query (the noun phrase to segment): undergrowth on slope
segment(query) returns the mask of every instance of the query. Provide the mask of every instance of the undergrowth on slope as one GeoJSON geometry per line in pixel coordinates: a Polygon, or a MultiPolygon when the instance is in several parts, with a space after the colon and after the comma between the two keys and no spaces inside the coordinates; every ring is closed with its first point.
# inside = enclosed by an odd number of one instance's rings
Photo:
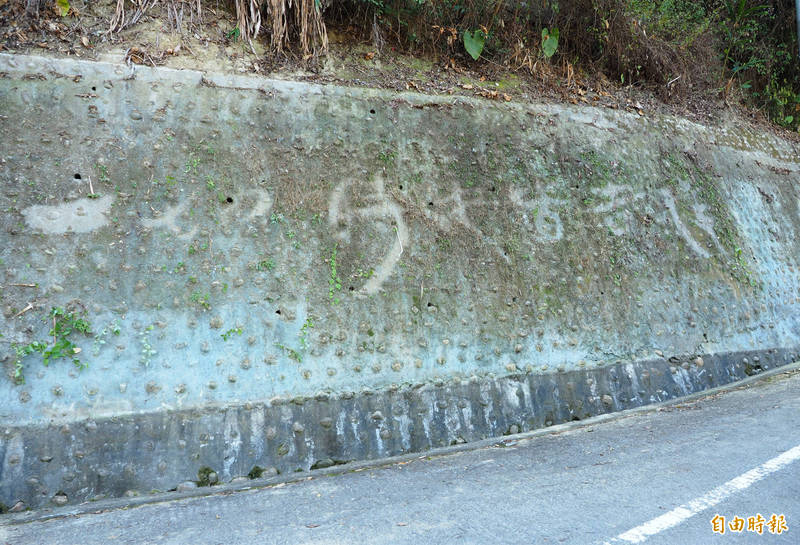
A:
{"type": "MultiPolygon", "coordinates": [[[[297,55],[302,61],[313,63],[328,50],[327,26],[349,29],[372,43],[378,51],[390,45],[395,50],[436,55],[448,63],[482,63],[530,73],[546,82],[570,84],[580,74],[594,74],[620,85],[634,85],[650,89],[664,101],[679,102],[693,95],[730,101],[743,100],[765,112],[774,122],[796,131],[800,128],[800,72],[793,2],[789,0],[538,0],[532,3],[501,0],[227,0],[226,5],[235,16],[236,26],[225,34],[229,40],[268,40],[273,56],[297,55]]],[[[219,5],[208,0],[116,0],[116,8],[107,28],[109,35],[136,24],[154,5],[165,4],[170,24],[177,27],[188,17],[183,10],[191,11],[191,20],[201,24],[204,12],[219,5]]],[[[15,0],[24,3],[29,17],[74,16],[66,0],[15,0]]]]}

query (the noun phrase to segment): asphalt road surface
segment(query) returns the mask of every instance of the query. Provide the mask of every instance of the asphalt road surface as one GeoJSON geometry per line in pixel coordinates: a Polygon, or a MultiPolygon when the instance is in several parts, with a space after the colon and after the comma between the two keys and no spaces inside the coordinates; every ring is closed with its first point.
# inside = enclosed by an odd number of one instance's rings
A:
{"type": "Polygon", "coordinates": [[[508,440],[502,445],[336,475],[259,489],[158,503],[127,509],[19,523],[0,519],[0,543],[57,545],[176,544],[262,545],[267,544],[573,544],[636,543],[681,545],[739,543],[800,544],[800,371],[774,376],[740,388],[649,412],[524,440],[508,440]],[[716,533],[711,519],[724,517],[724,534],[716,533]]]}

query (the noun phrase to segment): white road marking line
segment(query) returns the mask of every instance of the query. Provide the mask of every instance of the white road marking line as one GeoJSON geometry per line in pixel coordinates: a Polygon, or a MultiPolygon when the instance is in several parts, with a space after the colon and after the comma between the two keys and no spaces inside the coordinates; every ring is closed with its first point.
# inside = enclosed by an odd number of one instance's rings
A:
{"type": "Polygon", "coordinates": [[[643,524],[621,534],[609,541],[604,542],[604,545],[610,545],[616,543],[642,543],[651,536],[678,525],[693,516],[705,510],[718,504],[730,496],[747,488],[771,474],[800,459],[800,444],[793,448],[731,480],[701,496],[643,524]]]}

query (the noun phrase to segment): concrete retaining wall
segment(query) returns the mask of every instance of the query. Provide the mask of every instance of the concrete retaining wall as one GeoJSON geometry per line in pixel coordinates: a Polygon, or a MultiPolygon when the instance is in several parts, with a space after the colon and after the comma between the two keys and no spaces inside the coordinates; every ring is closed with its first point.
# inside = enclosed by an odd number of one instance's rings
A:
{"type": "Polygon", "coordinates": [[[705,127],[679,119],[581,107],[510,104],[98,63],[0,55],[2,214],[0,352],[8,376],[0,382],[0,502],[34,507],[172,487],[213,470],[221,481],[246,475],[256,466],[286,471],[407,452],[546,425],[680,396],[795,360],[799,339],[800,157],[796,144],[738,126],[705,127]],[[62,336],[81,351],[45,365],[33,342],[52,348],[53,307],[92,327],[62,336]]]}

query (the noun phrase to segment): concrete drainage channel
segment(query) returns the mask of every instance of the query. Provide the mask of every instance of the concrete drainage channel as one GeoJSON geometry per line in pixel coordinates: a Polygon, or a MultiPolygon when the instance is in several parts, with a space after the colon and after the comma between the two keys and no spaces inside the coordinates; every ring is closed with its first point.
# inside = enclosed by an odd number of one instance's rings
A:
{"type": "Polygon", "coordinates": [[[169,490],[289,475],[519,433],[676,398],[741,380],[795,361],[800,350],[800,192],[800,158],[796,144],[740,126],[706,127],[667,117],[553,105],[499,104],[472,99],[321,86],[238,76],[0,54],[0,127],[4,135],[0,258],[3,360],[7,376],[0,383],[0,502],[16,511],[122,497],[135,501],[169,490]]]}

